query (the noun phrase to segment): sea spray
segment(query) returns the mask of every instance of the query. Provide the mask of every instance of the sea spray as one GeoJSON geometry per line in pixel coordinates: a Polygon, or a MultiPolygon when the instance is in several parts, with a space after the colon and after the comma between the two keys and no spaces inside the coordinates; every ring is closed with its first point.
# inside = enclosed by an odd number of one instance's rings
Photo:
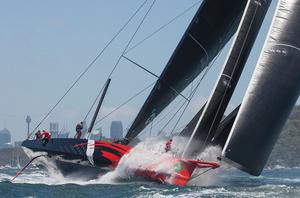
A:
{"type": "Polygon", "coordinates": [[[169,163],[170,163],[168,159],[172,158],[173,157],[171,153],[166,153],[164,150],[164,142],[162,141],[156,141],[155,138],[150,138],[152,139],[148,139],[145,141],[140,143],[129,153],[122,157],[117,168],[116,169],[117,172],[119,177],[124,178],[128,178],[133,177],[136,170],[146,168],[151,168],[155,165],[155,169],[152,171],[159,172],[157,173],[162,172],[169,173],[170,171],[169,169],[168,171],[169,163]]]}
{"type": "MultiPolygon", "coordinates": [[[[170,165],[175,154],[176,154],[177,150],[171,150],[171,152],[165,153],[165,144],[166,138],[156,137],[152,137],[145,140],[145,141],[141,142],[137,145],[127,154],[122,157],[117,167],[114,171],[108,173],[101,177],[98,181],[105,183],[109,183],[118,181],[123,180],[127,181],[132,179],[136,180],[135,172],[142,169],[147,168],[151,169],[157,173],[161,173],[171,174],[173,170],[170,170],[170,165]],[[156,167],[153,169],[151,168],[156,167]]],[[[180,142],[175,140],[173,142],[172,148],[180,142]]]]}
{"type": "MultiPolygon", "coordinates": [[[[50,185],[57,185],[71,183],[80,185],[99,184],[118,184],[131,182],[136,182],[137,180],[135,173],[136,170],[146,168],[150,169],[154,167],[153,171],[160,173],[170,174],[174,172],[172,161],[175,156],[180,156],[185,146],[186,139],[181,137],[174,137],[170,152],[165,152],[165,144],[168,138],[157,137],[153,137],[145,140],[146,141],[141,142],[129,153],[122,157],[116,169],[107,173],[96,179],[88,181],[81,180],[81,178],[64,177],[59,171],[54,163],[50,159],[42,157],[34,162],[37,164],[41,164],[47,168],[47,174],[45,171],[36,173],[38,180],[34,179],[33,181],[27,181],[24,183],[40,183],[50,185]]],[[[199,159],[215,161],[220,152],[220,148],[214,147],[210,147],[198,156],[199,159]]],[[[207,177],[208,173],[203,176],[207,182],[199,181],[200,180],[193,181],[192,185],[206,185],[213,184],[214,175],[207,177]]],[[[30,151],[25,151],[31,158],[42,153],[34,153],[30,151]]],[[[26,173],[25,175],[15,182],[22,182],[26,179],[26,173]]]]}
{"type": "MultiPolygon", "coordinates": [[[[219,181],[219,177],[221,169],[217,168],[219,169],[213,169],[206,172],[203,172],[207,170],[208,169],[196,169],[192,177],[193,177],[188,184],[188,185],[199,186],[209,186],[216,185],[219,181]]],[[[220,156],[221,152],[221,148],[217,146],[209,146],[202,152],[197,156],[197,160],[198,159],[206,161],[216,161],[218,156],[220,156]]]]}
{"type": "MultiPolygon", "coordinates": [[[[185,146],[186,138],[180,137],[174,137],[170,152],[165,152],[165,143],[167,138],[163,139],[160,137],[153,137],[145,140],[132,149],[132,151],[122,157],[117,167],[114,171],[108,173],[99,179],[103,182],[109,182],[116,181],[118,177],[124,180],[128,180],[132,179],[136,180],[136,171],[141,170],[150,170],[156,173],[162,173],[167,175],[171,175],[174,171],[174,160],[176,160],[176,156],[180,156],[183,151],[185,146]]],[[[201,179],[197,178],[189,184],[193,185],[197,185],[203,186],[214,185],[217,180],[217,170],[213,170],[206,173],[201,179]]],[[[218,147],[212,146],[204,150],[197,158],[206,161],[216,161],[222,150],[218,147]]],[[[205,171],[207,169],[196,169],[195,175],[199,174],[201,171],[205,171]]]]}

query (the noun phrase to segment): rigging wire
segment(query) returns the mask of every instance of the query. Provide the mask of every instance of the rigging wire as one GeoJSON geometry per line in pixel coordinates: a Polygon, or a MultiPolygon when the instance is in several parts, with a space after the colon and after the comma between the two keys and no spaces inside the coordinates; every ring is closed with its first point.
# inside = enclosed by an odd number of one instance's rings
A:
{"type": "Polygon", "coordinates": [[[140,41],[136,44],[127,50],[125,53],[126,54],[128,53],[147,40],[152,37],[166,27],[172,23],[185,14],[193,8],[202,2],[202,1],[203,0],[199,1],[194,4],[182,12],[177,15],[172,19],[168,22],[161,26],[155,31],[150,34],[142,40],[140,41]]]}
{"type": "Polygon", "coordinates": [[[151,122],[150,128],[149,137],[151,137],[152,133],[153,122],[151,122]]]}
{"type": "MultiPolygon", "coordinates": [[[[135,36],[138,32],[140,28],[144,22],[148,15],[154,5],[156,1],[157,0],[154,0],[148,9],[146,13],[143,17],[137,28],[134,33],[131,37],[124,49],[122,53],[119,57],[113,68],[110,73],[109,72],[108,78],[111,78],[112,75],[119,64],[121,60],[124,56],[124,54],[128,48],[135,36]]],[[[88,110],[88,114],[85,116],[86,118],[94,106],[99,97],[100,97],[101,93],[101,91],[97,96],[92,105],[89,111],[88,110]]]]}
{"type": "MultiPolygon", "coordinates": [[[[162,128],[160,131],[164,130],[174,118],[184,105],[186,101],[187,101],[187,104],[184,109],[176,123],[174,128],[172,130],[170,134],[171,136],[173,133],[173,132],[177,126],[179,122],[187,108],[190,103],[192,98],[193,98],[196,91],[200,85],[204,78],[205,77],[220,55],[222,50],[221,49],[211,63],[208,63],[208,66],[205,71],[201,78],[193,90],[193,94],[191,91],[189,98],[188,96],[188,100],[185,101],[184,102],[173,115],[168,121],[162,128]]],[[[141,133],[136,137],[140,137],[141,133]]],[[[178,135],[180,135],[179,133],[178,135]]]]}
{"type": "MultiPolygon", "coordinates": [[[[215,113],[213,121],[210,127],[207,135],[203,145],[202,148],[205,148],[206,144],[207,146],[207,141],[211,133],[211,131],[217,117],[217,115],[220,110],[222,104],[229,88],[229,86],[226,86],[224,93],[222,96],[220,104],[218,105],[217,112],[215,113]]],[[[259,6],[257,4],[256,9],[254,15],[253,15],[248,29],[245,37],[247,38],[249,34],[253,23],[258,9],[259,9],[259,6]]],[[[232,80],[232,76],[233,76],[238,66],[238,61],[236,61],[232,72],[231,73],[229,80],[228,85],[230,85],[232,80]]],[[[242,50],[240,50],[237,58],[235,59],[238,60],[239,60],[241,55],[242,55],[242,50]]],[[[246,43],[246,39],[245,38],[242,44],[241,49],[243,49],[246,43]]],[[[238,37],[238,33],[237,35],[235,41],[238,37]]]]}
{"type": "MultiPolygon", "coordinates": [[[[184,101],[185,101],[184,98],[180,98],[182,99],[177,103],[175,104],[173,108],[172,108],[163,116],[158,117],[155,119],[161,118],[161,119],[157,121],[152,125],[156,126],[168,117],[172,112],[173,111],[177,109],[178,105],[184,101]]],[[[158,136],[164,131],[159,131],[157,135],[158,136]]],[[[162,115],[161,113],[160,115],[162,115]]]]}
{"type": "Polygon", "coordinates": [[[177,114],[183,107],[186,101],[184,101],[184,102],[173,115],[162,128],[160,131],[163,131],[175,117],[177,114]]]}
{"type": "MultiPolygon", "coordinates": [[[[191,100],[199,87],[204,78],[207,74],[211,68],[212,66],[218,58],[221,52],[219,50],[219,53],[217,55],[209,65],[206,69],[204,73],[199,81],[195,87],[195,88],[192,89],[187,101],[188,101],[184,109],[179,117],[172,130],[171,131],[170,135],[172,135],[176,128],[178,124],[186,110],[191,101],[191,100]]],[[[165,129],[169,123],[173,120],[176,115],[181,109],[184,106],[185,102],[184,102],[174,114],[163,127],[161,130],[161,131],[165,129]]],[[[178,135],[180,135],[179,133],[178,135]]]]}
{"type": "Polygon", "coordinates": [[[104,84],[101,89],[96,98],[93,102],[87,113],[84,118],[83,121],[87,121],[86,120],[88,116],[92,110],[97,101],[101,94],[105,86],[105,84],[104,84]]]}
{"type": "Polygon", "coordinates": [[[178,95],[182,96],[185,100],[190,100],[182,94],[173,87],[169,85],[170,84],[166,81],[161,80],[160,77],[144,67],[132,60],[125,56],[122,57],[124,58],[130,62],[134,64],[138,67],[150,74],[155,77],[159,79],[158,80],[165,84],[166,85],[173,91],[178,95]]]}
{"type": "MultiPolygon", "coordinates": [[[[186,101],[184,101],[174,114],[172,116],[162,128],[161,127],[160,133],[164,132],[163,131],[169,124],[174,118],[177,114],[182,108],[184,105],[186,101]]],[[[155,125],[158,125],[159,121],[160,122],[168,116],[170,114],[166,114],[162,119],[155,123],[155,125]]],[[[183,100],[182,98],[177,104],[179,105],[183,100]]],[[[175,109],[177,108],[174,108],[172,109],[168,112],[172,112],[175,109]]],[[[203,76],[200,81],[197,83],[200,84],[201,80],[202,82],[203,76]]],[[[142,133],[137,136],[139,137],[142,133]]],[[[189,101],[190,103],[190,100],[186,100],[189,101]]],[[[178,105],[174,106],[177,107],[177,106],[178,105]]],[[[151,127],[152,129],[152,126],[151,127]]]]}
{"type": "Polygon", "coordinates": [[[184,98],[181,98],[180,102],[179,100],[178,103],[175,104],[174,107],[169,110],[161,119],[156,122],[155,121],[155,125],[157,125],[162,122],[165,118],[168,118],[166,117],[172,113],[170,112],[173,112],[178,106],[178,105],[184,101],[184,98]]]}
{"type": "MultiPolygon", "coordinates": [[[[207,74],[210,69],[214,63],[217,57],[216,57],[213,62],[208,66],[210,67],[207,67],[204,73],[199,81],[193,90],[190,94],[190,96],[188,98],[187,103],[185,107],[179,117],[177,121],[170,134],[171,135],[172,135],[174,131],[182,117],[187,108],[190,103],[191,100],[196,92],[196,91],[200,85],[204,78],[207,74]]],[[[175,117],[177,114],[185,104],[185,101],[178,109],[165,125],[163,127],[161,130],[164,130],[175,117]]]]}
{"type": "Polygon", "coordinates": [[[118,110],[125,105],[138,96],[148,89],[153,85],[154,85],[155,82],[152,82],[152,83],[137,93],[131,97],[121,104],[106,115],[101,118],[100,120],[96,121],[95,125],[96,125],[105,119],[116,111],[118,110]]]}
{"type": "MultiPolygon", "coordinates": [[[[143,23],[149,12],[153,6],[153,5],[156,0],[155,0],[150,7],[147,12],[144,16],[142,20],[138,26],[134,33],[127,44],[121,55],[118,59],[110,73],[109,72],[108,78],[110,78],[117,67],[120,61],[123,56],[125,51],[126,51],[136,34],[143,23]]],[[[97,101],[100,96],[103,89],[105,85],[104,84],[101,90],[95,99],[87,114],[86,115],[84,121],[87,118],[97,101]]],[[[145,3],[149,0],[147,0],[143,3],[145,3]]]]}
{"type": "Polygon", "coordinates": [[[190,182],[196,179],[202,175],[214,169],[215,168],[210,168],[192,177],[189,181],[190,182]]]}
{"type": "Polygon", "coordinates": [[[125,56],[121,56],[124,58],[135,65],[151,75],[159,79],[159,76],[156,74],[147,69],[141,65],[125,56]]]}
{"type": "MultiPolygon", "coordinates": [[[[175,17],[165,24],[161,26],[155,31],[150,34],[142,40],[130,48],[128,50],[129,44],[126,50],[123,52],[122,57],[128,60],[128,61],[132,62],[133,61],[126,57],[124,55],[128,53],[134,49],[148,39],[152,37],[166,27],[172,23],[185,14],[200,3],[202,2],[202,0],[195,3],[191,6],[182,12],[175,16],[175,17]]],[[[104,86],[103,86],[98,95],[94,101],[91,107],[85,117],[84,119],[85,121],[93,108],[96,102],[100,96],[104,86]]],[[[101,121],[120,108],[124,105],[128,103],[131,99],[130,100],[125,102],[121,105],[108,114],[98,121],[95,123],[97,124],[101,121]]],[[[152,75],[158,78],[160,77],[156,75],[152,72],[143,67],[140,67],[144,70],[145,70],[152,75]]],[[[181,94],[179,93],[183,98],[187,100],[187,98],[181,94]]],[[[139,66],[141,66],[134,62],[133,63],[139,66]]],[[[118,64],[120,60],[119,59],[116,65],[118,64]]],[[[143,5],[145,4],[147,0],[146,0],[143,5]]],[[[178,93],[176,90],[174,91],[177,93],[178,93]]],[[[112,70],[111,74],[113,72],[112,70]]],[[[133,96],[132,100],[134,98],[133,96]]],[[[154,2],[153,3],[154,5],[154,2]]]]}
{"type": "Polygon", "coordinates": [[[209,71],[211,68],[213,64],[214,66],[215,61],[216,61],[220,54],[220,51],[217,56],[216,56],[212,62],[206,69],[204,74],[201,78],[197,85],[195,87],[193,91],[194,92],[191,92],[190,98],[188,99],[190,99],[187,103],[183,111],[179,117],[177,121],[172,130],[170,135],[174,134],[173,133],[173,132],[179,123],[179,122],[181,119],[186,110],[189,105],[191,100],[194,96],[202,81],[209,71]]]}
{"type": "MultiPolygon", "coordinates": [[[[188,101],[188,105],[189,104],[191,99],[190,96],[193,94],[191,93],[188,100],[184,101],[182,104],[172,116],[167,122],[161,129],[160,131],[162,132],[170,123],[181,109],[182,109],[186,101],[188,101]]],[[[194,89],[194,94],[196,91],[196,90],[199,86],[203,79],[207,73],[206,71],[199,81],[197,85],[194,89]]],[[[141,133],[137,136],[139,137],[142,133],[141,133]]],[[[178,104],[182,103],[181,102],[180,100],[178,104]]],[[[184,110],[186,110],[187,106],[186,106],[184,110]]],[[[159,122],[155,123],[157,125],[158,123],[159,122]]],[[[183,112],[181,115],[182,117],[183,112]]],[[[164,116],[163,120],[165,118],[164,116]]],[[[175,107],[174,109],[176,109],[175,107]]],[[[172,109],[171,111],[173,111],[172,109]]],[[[207,72],[207,69],[206,70],[207,72]]],[[[171,134],[172,136],[172,133],[171,134]]]]}
{"type": "Polygon", "coordinates": [[[118,59],[114,67],[109,75],[109,77],[112,75],[118,65],[120,61],[124,55],[129,46],[133,40],[135,36],[138,32],[143,23],[147,17],[150,11],[154,5],[157,0],[154,0],[144,16],[141,21],[136,30],[130,39],[126,46],[121,55],[118,59]]]}
{"type": "Polygon", "coordinates": [[[144,6],[148,0],[145,0],[138,8],[134,13],[128,20],[119,30],[114,36],[105,46],[98,54],[87,66],[83,72],[79,75],[73,83],[64,94],[57,102],[48,112],[33,130],[28,136],[27,139],[30,138],[33,133],[45,120],[52,112],[65,97],[71,90],[79,81],[87,72],[94,64],[99,58],[106,50],[117,37],[129,23],[144,6]]]}

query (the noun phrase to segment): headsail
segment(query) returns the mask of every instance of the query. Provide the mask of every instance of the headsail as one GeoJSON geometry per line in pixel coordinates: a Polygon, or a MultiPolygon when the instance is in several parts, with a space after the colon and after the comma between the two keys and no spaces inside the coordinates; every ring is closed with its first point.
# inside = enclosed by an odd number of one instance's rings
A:
{"type": "Polygon", "coordinates": [[[213,140],[211,141],[212,145],[217,145],[223,148],[225,144],[230,132],[232,127],[235,120],[240,107],[240,105],[239,105],[228,115],[222,120],[217,129],[214,136],[213,140]]]}
{"type": "Polygon", "coordinates": [[[212,142],[215,133],[218,127],[234,91],[249,55],[257,36],[265,16],[270,4],[271,0],[249,0],[246,8],[244,12],[243,17],[239,26],[237,34],[229,55],[224,66],[218,81],[210,97],[198,122],[188,145],[192,142],[192,146],[188,148],[185,154],[191,154],[194,150],[201,151],[204,147],[212,142]]]}
{"type": "Polygon", "coordinates": [[[137,136],[157,115],[177,97],[179,93],[183,91],[208,65],[229,40],[236,30],[247,1],[235,0],[204,0],[201,5],[188,28],[166,66],[140,111],[127,133],[126,138],[130,140],[137,136]]]}
{"type": "Polygon", "coordinates": [[[280,0],[269,34],[268,39],[260,56],[260,58],[245,95],[241,107],[222,153],[224,159],[233,165],[253,175],[259,175],[263,169],[283,127],[300,93],[300,68],[299,64],[300,60],[300,0],[280,0]]]}
{"type": "MultiPolygon", "coordinates": [[[[228,115],[221,121],[216,131],[213,139],[211,143],[213,144],[211,145],[217,145],[222,147],[224,146],[232,126],[237,114],[240,107],[240,105],[239,105],[228,115]]],[[[204,105],[200,110],[186,126],[180,133],[179,136],[188,137],[190,137],[202,113],[205,106],[205,103],[204,105]]]]}

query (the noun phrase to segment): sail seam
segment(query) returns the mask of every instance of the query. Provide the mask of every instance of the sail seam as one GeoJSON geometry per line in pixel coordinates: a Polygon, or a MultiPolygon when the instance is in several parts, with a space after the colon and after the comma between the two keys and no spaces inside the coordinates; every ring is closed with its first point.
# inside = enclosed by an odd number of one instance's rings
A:
{"type": "Polygon", "coordinates": [[[230,79],[231,81],[233,78],[231,76],[224,74],[221,75],[224,76],[230,79]]]}
{"type": "Polygon", "coordinates": [[[207,65],[209,61],[209,57],[208,53],[201,43],[194,37],[193,36],[193,35],[189,33],[188,35],[192,38],[193,42],[194,40],[196,44],[198,44],[205,53],[206,55],[206,63],[207,65]]]}

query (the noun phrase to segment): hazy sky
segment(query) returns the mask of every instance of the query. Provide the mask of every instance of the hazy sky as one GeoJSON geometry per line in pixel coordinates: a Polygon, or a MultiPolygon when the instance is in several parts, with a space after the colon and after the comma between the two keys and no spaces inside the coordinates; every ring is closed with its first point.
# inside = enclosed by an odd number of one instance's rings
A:
{"type": "MultiPolygon", "coordinates": [[[[32,119],[32,129],[37,124],[111,38],[133,13],[143,1],[139,0],[122,1],[116,0],[81,1],[77,0],[61,1],[56,0],[48,1],[29,0],[25,1],[10,0],[0,2],[0,67],[1,71],[0,84],[0,129],[7,128],[11,131],[14,140],[24,139],[26,135],[25,115],[30,115],[32,119]]],[[[151,4],[150,0],[147,4],[91,69],[44,123],[40,128],[47,128],[50,121],[58,121],[61,127],[65,127],[73,132],[75,124],[83,119],[94,99],[103,85],[109,73],[144,14],[151,4]]],[[[126,55],[158,75],[161,72],[194,14],[198,6],[194,8],[150,39],[126,55]]],[[[126,60],[122,59],[114,74],[100,117],[106,114],[156,79],[130,63],[126,60]]],[[[198,1],[194,0],[157,0],[147,19],[134,39],[132,45],[138,42],[177,15],[198,1]]],[[[275,6],[276,0],[272,4],[260,34],[229,108],[232,108],[240,102],[252,73],[271,21],[275,6]]],[[[229,44],[224,49],[203,82],[185,117],[186,121],[195,113],[209,93],[214,84],[228,51],[229,44]]],[[[140,96],[97,126],[103,128],[104,134],[108,135],[110,122],[114,120],[122,120],[125,129],[130,125],[150,90],[140,96]]],[[[188,94],[189,87],[184,93],[188,94]]]]}

